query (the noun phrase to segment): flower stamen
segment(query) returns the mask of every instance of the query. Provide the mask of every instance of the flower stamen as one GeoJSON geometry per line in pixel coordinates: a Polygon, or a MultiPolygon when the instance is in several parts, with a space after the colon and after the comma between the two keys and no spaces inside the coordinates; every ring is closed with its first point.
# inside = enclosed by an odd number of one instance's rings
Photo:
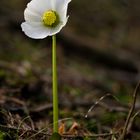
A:
{"type": "Polygon", "coordinates": [[[55,11],[50,10],[45,12],[44,11],[42,18],[42,20],[45,26],[51,27],[55,27],[53,26],[57,25],[59,17],[58,19],[58,16],[55,11]]]}

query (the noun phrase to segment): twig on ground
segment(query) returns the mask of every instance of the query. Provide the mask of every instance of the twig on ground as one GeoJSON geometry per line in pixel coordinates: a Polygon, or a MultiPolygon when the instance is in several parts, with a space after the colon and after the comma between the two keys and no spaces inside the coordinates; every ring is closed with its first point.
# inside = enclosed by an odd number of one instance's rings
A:
{"type": "Polygon", "coordinates": [[[135,107],[137,95],[138,94],[138,90],[140,86],[140,82],[139,82],[136,87],[133,94],[133,100],[132,105],[128,114],[124,127],[122,134],[123,135],[121,135],[119,140],[124,140],[125,138],[125,136],[127,133],[128,126],[132,117],[135,107]]]}
{"type": "MultiPolygon", "coordinates": [[[[118,133],[119,132],[115,132],[113,133],[105,133],[99,134],[85,135],[80,137],[96,138],[101,137],[106,137],[114,135],[117,135],[118,133]]],[[[75,138],[80,136],[72,135],[62,135],[63,138],[72,138],[70,139],[75,138]]]]}
{"type": "MultiPolygon", "coordinates": [[[[27,139],[33,138],[35,136],[39,135],[46,136],[50,137],[51,135],[51,133],[43,132],[41,131],[43,130],[38,131],[34,130],[26,130],[13,127],[3,126],[5,125],[0,125],[0,129],[6,132],[9,132],[9,130],[13,132],[17,132],[17,130],[22,132],[22,135],[21,133],[20,137],[26,133],[29,132],[32,134],[34,135],[32,135],[28,138],[27,139]]],[[[67,138],[70,139],[80,137],[84,137],[95,138],[102,137],[106,137],[114,135],[116,135],[119,133],[117,132],[113,132],[115,133],[110,132],[112,133],[106,133],[98,134],[84,135],[80,136],[76,135],[62,135],[63,138],[67,138]]]]}
{"type": "Polygon", "coordinates": [[[136,112],[130,120],[130,122],[127,129],[127,132],[129,132],[133,124],[135,118],[140,114],[140,110],[137,112],[136,112]]]}

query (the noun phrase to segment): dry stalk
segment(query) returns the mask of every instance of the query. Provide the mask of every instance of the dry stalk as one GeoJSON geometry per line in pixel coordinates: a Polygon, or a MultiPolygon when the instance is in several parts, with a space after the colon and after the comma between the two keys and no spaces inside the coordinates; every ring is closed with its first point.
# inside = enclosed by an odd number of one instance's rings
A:
{"type": "Polygon", "coordinates": [[[133,101],[130,109],[126,120],[122,134],[119,139],[120,140],[125,140],[125,137],[127,133],[128,128],[130,121],[133,116],[132,116],[135,109],[136,100],[138,92],[138,90],[140,86],[140,80],[136,87],[133,94],[133,101]]]}

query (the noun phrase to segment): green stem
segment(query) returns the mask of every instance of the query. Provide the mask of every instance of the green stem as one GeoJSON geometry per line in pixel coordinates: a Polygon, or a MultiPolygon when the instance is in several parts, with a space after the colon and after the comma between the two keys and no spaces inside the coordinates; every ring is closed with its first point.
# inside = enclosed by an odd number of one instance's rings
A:
{"type": "Polygon", "coordinates": [[[57,70],[56,55],[56,36],[54,36],[56,35],[52,36],[52,72],[53,78],[52,76],[53,91],[53,132],[57,132],[58,134],[58,100],[57,85],[57,70]]]}

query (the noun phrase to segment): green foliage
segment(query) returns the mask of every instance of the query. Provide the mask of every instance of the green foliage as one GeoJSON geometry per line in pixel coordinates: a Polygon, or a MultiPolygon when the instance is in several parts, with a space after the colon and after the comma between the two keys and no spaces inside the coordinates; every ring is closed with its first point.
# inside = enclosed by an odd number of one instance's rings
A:
{"type": "Polygon", "coordinates": [[[89,137],[85,137],[84,140],[90,140],[90,138],[89,137]]]}
{"type": "Polygon", "coordinates": [[[50,139],[51,140],[61,140],[61,136],[57,133],[53,133],[53,134],[50,139]]]}
{"type": "Polygon", "coordinates": [[[125,117],[125,113],[119,112],[121,113],[115,112],[107,112],[109,113],[105,113],[105,114],[101,116],[100,121],[102,124],[111,125],[113,125],[116,121],[121,119],[125,117]]]}
{"type": "Polygon", "coordinates": [[[98,122],[94,119],[87,119],[85,123],[85,128],[86,128],[90,131],[95,132],[93,133],[98,132],[97,123],[98,122]]]}
{"type": "Polygon", "coordinates": [[[0,131],[0,140],[5,140],[6,136],[6,133],[0,131]]]}
{"type": "Polygon", "coordinates": [[[12,140],[12,139],[9,134],[4,132],[0,131],[0,140],[12,140]]]}

